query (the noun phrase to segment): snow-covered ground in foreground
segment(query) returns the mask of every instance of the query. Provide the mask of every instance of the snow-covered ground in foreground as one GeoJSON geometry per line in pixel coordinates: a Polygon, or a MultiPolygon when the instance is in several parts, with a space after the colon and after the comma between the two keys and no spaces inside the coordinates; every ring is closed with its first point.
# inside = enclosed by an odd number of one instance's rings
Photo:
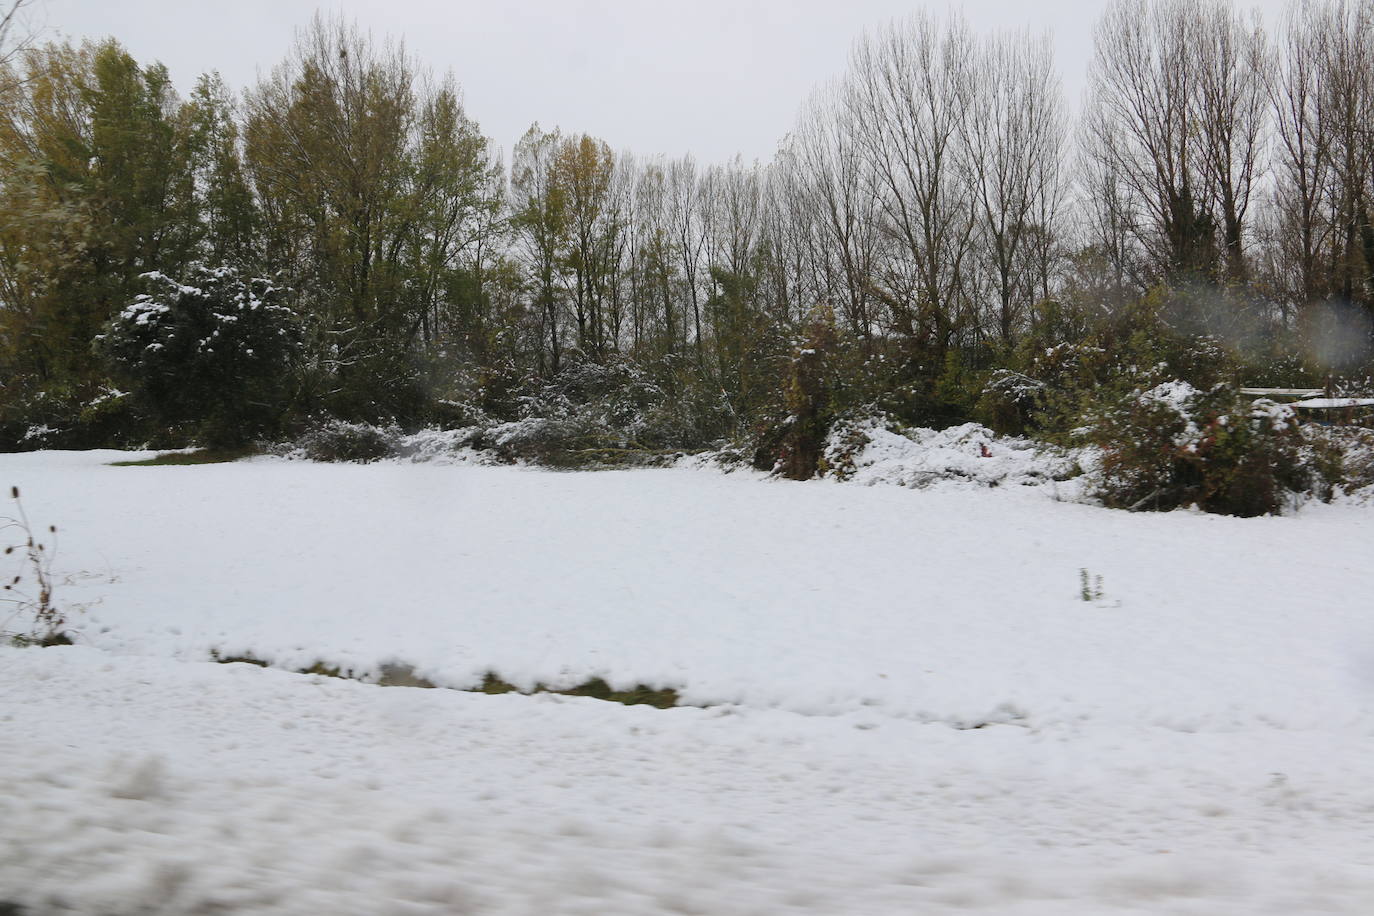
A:
{"type": "Polygon", "coordinates": [[[793,483],[691,470],[578,473],[390,463],[354,466],[268,460],[196,467],[112,468],[115,453],[0,455],[0,484],[21,486],[31,517],[61,526],[59,600],[102,602],[80,615],[80,647],[0,651],[0,899],[46,913],[707,913],[1285,914],[1374,913],[1374,564],[1374,513],[1364,507],[1311,505],[1292,517],[1239,520],[1193,514],[1133,515],[1049,500],[1041,488],[910,490],[793,483]],[[489,670],[516,684],[569,686],[600,675],[616,686],[675,686],[693,707],[665,711],[553,696],[519,697],[388,687],[205,661],[212,650],[301,669],[321,660],[366,674],[397,662],[444,686],[472,686],[489,670]],[[1081,568],[1103,578],[1101,599],[1080,600],[1081,568]]]}

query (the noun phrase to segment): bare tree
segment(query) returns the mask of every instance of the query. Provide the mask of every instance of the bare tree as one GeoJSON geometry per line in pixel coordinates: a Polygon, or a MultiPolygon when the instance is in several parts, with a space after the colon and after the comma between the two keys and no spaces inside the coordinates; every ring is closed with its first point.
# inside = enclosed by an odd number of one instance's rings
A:
{"type": "Polygon", "coordinates": [[[707,234],[703,225],[706,193],[695,162],[690,155],[669,162],[666,173],[672,238],[682,275],[687,301],[690,305],[694,336],[694,343],[699,366],[704,364],[701,312],[701,292],[707,234]]]}
{"type": "Polygon", "coordinates": [[[1098,158],[1097,175],[1111,175],[1123,193],[1117,202],[1126,208],[1113,221],[1130,227],[1161,275],[1245,281],[1246,216],[1260,171],[1269,108],[1268,89],[1273,58],[1257,18],[1241,18],[1227,0],[1117,0],[1098,23],[1085,124],[1085,155],[1098,158]]]}
{"type": "Polygon", "coordinates": [[[857,136],[878,205],[886,250],[871,291],[888,306],[895,329],[907,338],[942,354],[964,322],[965,261],[970,249],[974,223],[971,194],[961,156],[959,126],[969,93],[968,61],[971,42],[962,19],[942,24],[922,14],[861,39],[854,49],[847,88],[847,104],[857,113],[857,136]]]}
{"type": "Polygon", "coordinates": [[[878,202],[866,167],[855,117],[840,89],[832,87],[814,94],[794,131],[792,145],[801,177],[799,200],[795,202],[816,231],[810,235],[817,297],[830,303],[851,333],[871,352],[876,326],[872,288],[878,252],[878,202]]]}
{"type": "Polygon", "coordinates": [[[1196,11],[1199,32],[1191,47],[1198,80],[1190,120],[1195,123],[1210,200],[1220,226],[1225,267],[1231,280],[1243,283],[1247,276],[1245,261],[1245,222],[1260,166],[1269,112],[1269,90],[1273,68],[1272,53],[1256,12],[1244,20],[1228,3],[1211,3],[1196,11]]]}
{"type": "Polygon", "coordinates": [[[1275,269],[1271,272],[1277,292],[1288,304],[1306,305],[1325,297],[1328,287],[1319,262],[1330,241],[1331,223],[1323,214],[1332,170],[1330,124],[1322,81],[1323,24],[1330,16],[1313,4],[1302,1],[1289,7],[1284,28],[1283,53],[1271,87],[1276,144],[1271,240],[1275,269]]]}
{"type": "Polygon", "coordinates": [[[1369,128],[1374,114],[1374,2],[1361,0],[1351,3],[1337,1],[1322,9],[1315,18],[1320,24],[1320,79],[1324,114],[1330,126],[1331,186],[1329,190],[1335,241],[1331,254],[1331,272],[1335,294],[1348,301],[1359,300],[1374,306],[1374,229],[1370,226],[1371,189],[1368,185],[1374,165],[1374,139],[1369,128]]]}
{"type": "Polygon", "coordinates": [[[737,156],[728,163],[710,167],[706,173],[704,193],[706,236],[705,245],[712,283],[712,298],[718,306],[709,312],[711,334],[720,378],[739,373],[741,367],[730,364],[731,354],[739,352],[741,335],[747,324],[742,313],[746,306],[744,291],[754,287],[758,279],[754,273],[754,256],[763,226],[763,194],[761,170],[757,164],[747,165],[737,156]]]}
{"type": "Polygon", "coordinates": [[[1100,110],[1089,109],[1078,128],[1077,191],[1073,204],[1080,227],[1078,238],[1082,247],[1081,254],[1101,266],[1099,285],[1118,294],[1131,290],[1139,291],[1151,282],[1142,269],[1143,249],[1139,242],[1141,218],[1132,189],[1123,176],[1122,155],[1116,148],[1119,139],[1102,123],[1100,110]]]}
{"type": "Polygon", "coordinates": [[[760,227],[761,207],[761,176],[758,164],[746,165],[737,154],[729,163],[709,168],[707,179],[711,186],[708,214],[710,230],[707,244],[711,266],[736,274],[747,274],[760,227]]]}
{"type": "Polygon", "coordinates": [[[1193,46],[1199,39],[1197,10],[1191,0],[1118,0],[1103,16],[1097,28],[1084,128],[1092,135],[1085,147],[1089,155],[1103,157],[1096,171],[1112,177],[1126,211],[1113,219],[1131,229],[1163,275],[1209,274],[1215,266],[1215,234],[1205,195],[1206,179],[1193,125],[1197,79],[1193,46]]]}
{"type": "Polygon", "coordinates": [[[677,229],[671,185],[672,166],[656,160],[646,164],[635,177],[633,207],[631,252],[634,265],[631,272],[635,305],[635,350],[646,357],[675,352],[686,335],[676,296],[678,258],[674,241],[677,229]]]}
{"type": "Polygon", "coordinates": [[[775,327],[799,329],[818,305],[833,302],[821,275],[823,240],[814,213],[806,202],[808,181],[793,141],[788,137],[761,176],[762,202],[761,228],[756,259],[762,285],[760,297],[775,327]]]}
{"type": "Polygon", "coordinates": [[[1063,109],[1048,36],[1034,39],[1024,33],[990,37],[981,46],[971,67],[969,101],[962,124],[978,227],[980,260],[988,266],[996,302],[995,329],[1002,342],[1008,345],[1038,294],[1048,295],[1052,239],[1062,195],[1060,164],[1064,146],[1063,109]]]}
{"type": "Polygon", "coordinates": [[[33,0],[11,0],[8,4],[0,5],[0,105],[8,107],[16,104],[10,95],[22,89],[25,78],[19,59],[23,52],[33,46],[37,36],[37,32],[28,27],[24,10],[33,5],[33,0]]]}
{"type": "Polygon", "coordinates": [[[32,5],[32,0],[12,0],[9,4],[0,8],[0,65],[7,63],[28,45],[33,35],[27,33],[19,38],[15,38],[25,18],[21,15],[24,8],[32,5]]]}
{"type": "Polygon", "coordinates": [[[629,276],[631,241],[630,229],[634,216],[634,191],[640,168],[633,155],[626,150],[616,157],[604,214],[603,268],[605,273],[604,286],[605,294],[603,328],[607,348],[613,353],[620,353],[624,347],[627,316],[625,311],[628,301],[626,286],[629,276]]]}
{"type": "Polygon", "coordinates": [[[604,307],[613,273],[611,264],[612,254],[618,251],[619,224],[610,199],[615,158],[605,142],[583,134],[568,137],[559,144],[554,154],[551,178],[565,203],[568,234],[566,250],[562,255],[571,272],[572,303],[578,332],[578,345],[585,354],[598,361],[605,357],[607,346],[604,307]]]}

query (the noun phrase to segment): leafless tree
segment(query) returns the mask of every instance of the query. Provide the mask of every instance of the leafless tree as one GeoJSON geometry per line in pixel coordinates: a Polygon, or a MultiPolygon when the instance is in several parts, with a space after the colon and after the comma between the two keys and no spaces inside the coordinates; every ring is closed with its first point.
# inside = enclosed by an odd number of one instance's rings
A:
{"type": "Polygon", "coordinates": [[[792,147],[801,176],[799,195],[794,205],[802,209],[815,231],[810,234],[817,295],[831,304],[842,323],[869,349],[877,329],[872,286],[878,251],[878,207],[873,184],[865,170],[865,161],[857,132],[856,115],[846,104],[842,89],[831,87],[816,93],[807,105],[794,132],[792,147]]]}
{"type": "Polygon", "coordinates": [[[1032,38],[1024,33],[989,37],[980,46],[970,66],[970,86],[962,126],[977,221],[979,258],[988,268],[996,302],[993,325],[1002,342],[1008,345],[1037,296],[1048,296],[1052,236],[1063,194],[1060,165],[1065,140],[1063,107],[1048,37],[1032,38]]]}
{"type": "Polygon", "coordinates": [[[1323,22],[1329,19],[1329,11],[1301,1],[1287,11],[1280,59],[1271,88],[1275,130],[1273,209],[1270,222],[1270,249],[1275,265],[1271,273],[1276,293],[1288,304],[1304,305],[1321,299],[1327,294],[1327,284],[1319,262],[1330,241],[1331,225],[1324,212],[1332,170],[1330,124],[1322,82],[1323,22]]]}
{"type": "Polygon", "coordinates": [[[702,282],[705,271],[704,260],[707,237],[704,224],[706,190],[703,185],[694,159],[689,155],[669,162],[666,172],[672,242],[682,274],[682,283],[690,309],[693,326],[694,344],[699,365],[704,363],[701,311],[702,282]]]}
{"type": "Polygon", "coordinates": [[[1126,212],[1113,215],[1113,222],[1129,227],[1162,274],[1208,273],[1215,265],[1215,236],[1205,197],[1206,178],[1193,123],[1197,78],[1193,45],[1199,40],[1196,10],[1189,0],[1119,0],[1102,16],[1097,28],[1085,122],[1087,155],[1100,157],[1096,172],[1110,178],[1121,192],[1119,203],[1126,212]]]}
{"type": "Polygon", "coordinates": [[[1360,300],[1374,305],[1374,229],[1371,225],[1371,180],[1374,176],[1374,135],[1370,126],[1374,121],[1374,1],[1341,2],[1337,0],[1319,11],[1314,18],[1320,30],[1320,82],[1323,99],[1323,112],[1328,123],[1332,174],[1329,197],[1334,225],[1334,244],[1330,255],[1334,293],[1347,301],[1360,300]]]}
{"type": "Polygon", "coordinates": [[[1120,199],[1101,203],[1125,207],[1111,221],[1130,227],[1161,275],[1245,281],[1246,219],[1260,170],[1269,109],[1268,90],[1273,59],[1258,19],[1241,17],[1227,0],[1118,0],[1104,15],[1097,28],[1085,123],[1085,155],[1097,158],[1096,174],[1111,176],[1122,192],[1120,199]]]}
{"type": "Polygon", "coordinates": [[[747,274],[760,229],[761,207],[761,171],[757,164],[747,164],[737,155],[724,165],[711,166],[707,179],[710,186],[707,214],[709,229],[707,245],[711,265],[735,275],[747,274]]]}
{"type": "MultiPolygon", "coordinates": [[[[746,164],[738,155],[727,163],[710,167],[706,172],[703,194],[706,233],[705,248],[711,274],[713,295],[719,302],[724,291],[722,280],[739,288],[758,282],[753,272],[754,258],[762,229],[763,195],[761,168],[756,163],[746,164]]],[[[737,309],[742,303],[732,302],[736,309],[718,308],[710,314],[711,336],[716,352],[717,363],[715,370],[721,378],[739,372],[739,367],[730,365],[731,347],[738,348],[741,331],[737,309]]]]}
{"type": "Polygon", "coordinates": [[[1247,273],[1245,263],[1245,222],[1259,172],[1269,113],[1269,91],[1274,63],[1267,38],[1256,13],[1243,19],[1228,3],[1205,3],[1196,11],[1198,34],[1191,46],[1198,81],[1190,120],[1195,123],[1211,205],[1219,223],[1226,270],[1231,280],[1244,283],[1247,273]]]}
{"type": "Polygon", "coordinates": [[[8,4],[0,5],[0,104],[12,106],[15,102],[8,96],[23,86],[24,78],[19,59],[23,51],[33,46],[37,33],[27,26],[25,9],[32,6],[34,0],[11,0],[8,4]]]}
{"type": "Polygon", "coordinates": [[[635,176],[629,244],[633,266],[630,272],[631,294],[634,301],[633,336],[635,350],[645,356],[676,352],[684,336],[684,329],[675,294],[676,269],[677,265],[673,240],[674,226],[669,186],[672,164],[666,166],[660,159],[643,163],[635,176]]]}
{"type": "Polygon", "coordinates": [[[7,62],[21,51],[31,39],[30,33],[18,38],[15,37],[23,24],[24,18],[21,14],[24,9],[32,5],[32,0],[12,0],[6,6],[0,7],[0,64],[7,62]]]}
{"type": "Polygon", "coordinates": [[[968,63],[972,43],[962,19],[942,23],[920,14],[860,39],[853,52],[846,101],[857,116],[856,136],[863,151],[865,172],[873,184],[886,250],[871,290],[888,306],[897,332],[939,354],[952,343],[965,318],[964,283],[974,224],[972,198],[961,156],[960,125],[970,90],[968,63]]]}

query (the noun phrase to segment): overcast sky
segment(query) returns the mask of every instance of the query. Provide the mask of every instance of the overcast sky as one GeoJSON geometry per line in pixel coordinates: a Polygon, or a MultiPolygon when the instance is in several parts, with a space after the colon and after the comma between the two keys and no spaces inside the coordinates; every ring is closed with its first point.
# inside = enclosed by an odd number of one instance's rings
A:
{"type": "MultiPolygon", "coordinates": [[[[400,36],[419,61],[439,73],[451,69],[463,89],[468,112],[507,152],[532,122],[597,135],[614,147],[644,154],[691,152],[704,161],[721,161],[733,155],[768,160],[812,88],[843,72],[850,43],[863,31],[921,7],[910,0],[414,0],[233,0],[35,0],[30,22],[51,37],[117,37],[141,63],[159,60],[168,66],[179,89],[186,92],[200,73],[216,68],[235,89],[246,88],[283,58],[297,30],[318,10],[341,13],[378,37],[400,36]]],[[[931,4],[931,10],[961,9],[976,30],[1023,28],[1051,32],[1068,99],[1077,104],[1091,52],[1092,26],[1106,0],[1078,3],[1067,0],[971,0],[961,5],[931,4]]],[[[1262,0],[1256,5],[1276,23],[1284,0],[1262,0]]]]}

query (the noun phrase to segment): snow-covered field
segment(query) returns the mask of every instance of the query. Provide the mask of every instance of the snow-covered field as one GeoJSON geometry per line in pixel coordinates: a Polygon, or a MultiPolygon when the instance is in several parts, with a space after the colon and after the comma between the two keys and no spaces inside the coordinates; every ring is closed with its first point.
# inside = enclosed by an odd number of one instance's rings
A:
{"type": "Polygon", "coordinates": [[[1053,500],[1054,487],[936,485],[926,489],[776,481],[690,469],[586,473],[410,464],[322,465],[273,459],[194,467],[109,468],[117,453],[0,455],[0,485],[19,485],[34,520],[61,526],[59,601],[100,602],[80,615],[77,648],[0,651],[0,898],[35,914],[738,913],[1269,914],[1374,913],[1374,509],[1317,503],[1290,517],[1238,520],[1193,514],[1133,515],[1053,500]],[[522,687],[569,687],[599,675],[615,686],[676,687],[689,707],[666,710],[547,695],[529,697],[390,687],[205,660],[214,652],[301,670],[319,661],[367,677],[398,664],[443,687],[474,687],[488,671],[522,687]],[[1082,568],[1102,596],[1080,599],[1082,568]]]}

